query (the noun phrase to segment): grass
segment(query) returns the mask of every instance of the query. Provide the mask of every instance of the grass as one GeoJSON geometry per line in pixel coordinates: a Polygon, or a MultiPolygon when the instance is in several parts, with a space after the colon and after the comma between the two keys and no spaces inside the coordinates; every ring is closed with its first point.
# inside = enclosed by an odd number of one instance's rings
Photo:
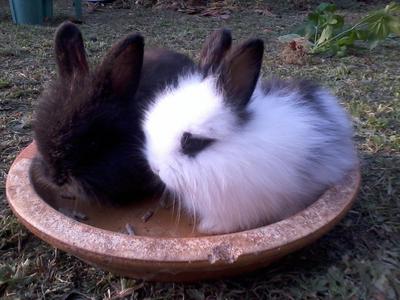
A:
{"type": "MultiPolygon", "coordinates": [[[[399,58],[400,38],[392,38],[372,51],[341,58],[313,57],[308,64],[301,66],[286,65],[278,59],[280,48],[276,37],[287,32],[304,18],[306,12],[292,11],[277,11],[275,16],[261,16],[249,8],[235,11],[228,20],[186,15],[169,11],[138,8],[123,10],[104,8],[86,16],[85,23],[81,25],[88,53],[92,62],[96,62],[117,38],[133,31],[140,31],[145,35],[147,45],[173,48],[196,58],[205,36],[213,29],[223,26],[231,28],[236,40],[256,35],[267,41],[263,69],[265,76],[314,78],[332,89],[352,115],[356,132],[355,139],[359,148],[363,173],[363,182],[356,204],[347,216],[327,235],[312,245],[263,270],[232,279],[183,285],[184,284],[151,283],[119,277],[92,267],[65,253],[56,250],[35,237],[16,221],[5,201],[5,176],[17,153],[32,140],[31,123],[32,115],[38,96],[48,81],[56,75],[52,52],[52,39],[56,26],[74,12],[69,2],[56,1],[55,20],[46,26],[16,26],[11,23],[7,0],[0,0],[0,152],[0,297],[7,299],[184,299],[400,299],[400,62],[399,58]]],[[[365,7],[343,11],[349,19],[353,19],[372,7],[365,7]]]]}

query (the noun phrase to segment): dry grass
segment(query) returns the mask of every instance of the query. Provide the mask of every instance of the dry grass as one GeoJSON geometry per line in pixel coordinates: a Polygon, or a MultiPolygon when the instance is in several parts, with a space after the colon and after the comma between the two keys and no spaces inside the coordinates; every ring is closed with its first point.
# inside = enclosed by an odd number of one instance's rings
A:
{"type": "MultiPolygon", "coordinates": [[[[363,184],[356,204],[349,214],[333,231],[311,246],[287,257],[269,268],[234,279],[185,285],[150,283],[118,277],[89,266],[75,258],[52,248],[27,232],[12,215],[5,201],[5,176],[15,155],[30,142],[32,112],[43,86],[54,74],[55,67],[52,57],[52,37],[56,26],[74,12],[69,2],[56,1],[55,20],[43,27],[13,25],[10,21],[8,1],[0,0],[0,149],[1,153],[0,170],[0,297],[7,299],[53,299],[59,297],[63,299],[184,299],[400,299],[400,293],[400,62],[399,57],[400,39],[393,38],[372,51],[339,59],[314,57],[303,66],[287,65],[278,59],[280,47],[276,36],[290,32],[290,28],[302,20],[304,13],[296,11],[275,11],[273,16],[260,15],[249,7],[234,12],[227,20],[186,15],[170,11],[135,8],[130,10],[103,8],[87,16],[81,28],[85,37],[89,56],[95,62],[117,38],[129,32],[140,31],[145,35],[147,44],[168,47],[186,53],[195,59],[204,38],[212,29],[224,26],[232,29],[235,38],[240,39],[256,35],[266,40],[264,75],[270,76],[315,78],[331,88],[340,98],[353,117],[363,170],[363,184]]],[[[361,12],[356,10],[346,12],[350,19],[361,12]]]]}

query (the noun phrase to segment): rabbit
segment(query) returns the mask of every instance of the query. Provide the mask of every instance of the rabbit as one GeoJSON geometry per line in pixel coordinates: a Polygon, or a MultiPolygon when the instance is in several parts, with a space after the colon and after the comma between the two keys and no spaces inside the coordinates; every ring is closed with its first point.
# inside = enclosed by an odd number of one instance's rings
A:
{"type": "Polygon", "coordinates": [[[158,175],[180,206],[193,217],[199,233],[220,234],[246,230],[276,222],[297,213],[318,199],[323,192],[345,178],[347,173],[357,165],[357,157],[352,138],[352,125],[348,116],[335,97],[326,90],[309,81],[304,80],[290,81],[273,80],[265,81],[259,78],[264,49],[263,41],[259,39],[250,39],[231,49],[232,40],[230,31],[222,29],[215,32],[205,41],[197,68],[180,77],[177,85],[170,86],[155,96],[146,109],[142,125],[145,135],[144,154],[154,174],[158,175]]]}
{"type": "Polygon", "coordinates": [[[81,32],[73,23],[65,22],[57,29],[55,37],[55,52],[58,76],[41,95],[34,120],[34,137],[38,152],[31,165],[30,176],[33,187],[40,196],[55,205],[67,199],[72,199],[110,204],[122,204],[148,197],[157,196],[162,187],[162,183],[151,171],[141,151],[144,141],[144,134],[141,127],[141,120],[144,104],[167,85],[177,84],[178,74],[195,67],[193,61],[186,56],[166,49],[151,49],[144,51],[144,38],[138,34],[130,34],[116,43],[107,54],[99,66],[93,72],[89,69],[81,32]]]}

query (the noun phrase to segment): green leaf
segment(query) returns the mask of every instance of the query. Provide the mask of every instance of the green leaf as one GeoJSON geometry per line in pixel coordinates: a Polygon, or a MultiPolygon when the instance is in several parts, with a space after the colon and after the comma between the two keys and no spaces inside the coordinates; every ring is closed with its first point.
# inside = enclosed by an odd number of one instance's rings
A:
{"type": "Polygon", "coordinates": [[[321,33],[321,34],[316,44],[317,45],[319,45],[324,42],[328,40],[332,37],[333,31],[333,27],[328,25],[324,29],[321,33]]]}
{"type": "Polygon", "coordinates": [[[393,2],[391,2],[391,3],[387,5],[384,9],[385,12],[389,14],[393,14],[398,13],[400,12],[400,4],[393,2]]]}
{"type": "Polygon", "coordinates": [[[327,19],[326,23],[333,26],[335,28],[342,28],[344,23],[344,18],[342,16],[338,15],[329,15],[327,18],[327,19]]]}
{"type": "Polygon", "coordinates": [[[296,32],[300,34],[313,43],[310,53],[331,53],[340,56],[344,56],[347,52],[348,48],[358,48],[362,45],[355,44],[356,41],[367,41],[370,49],[376,47],[380,41],[394,34],[400,35],[400,17],[396,14],[400,13],[400,3],[392,2],[384,8],[376,11],[371,12],[366,16],[353,25],[345,25],[343,16],[335,14],[336,6],[329,3],[321,3],[313,12],[309,14],[307,20],[296,32]]]}
{"type": "Polygon", "coordinates": [[[316,9],[317,12],[335,12],[336,10],[336,6],[335,4],[327,3],[324,2],[320,4],[316,9]]]}
{"type": "Polygon", "coordinates": [[[390,17],[382,14],[378,14],[369,20],[369,21],[367,25],[370,32],[370,35],[374,37],[376,39],[381,39],[381,40],[387,37],[390,32],[389,24],[390,20],[390,17]]]}
{"type": "Polygon", "coordinates": [[[309,23],[314,24],[312,25],[316,26],[320,23],[321,15],[319,13],[313,12],[308,15],[308,19],[309,23]]]}
{"type": "Polygon", "coordinates": [[[400,12],[400,4],[392,2],[383,9],[370,13],[365,19],[369,30],[374,39],[383,39],[387,37],[391,33],[400,33],[400,17],[393,15],[400,12]]]}
{"type": "Polygon", "coordinates": [[[327,23],[327,18],[329,17],[328,15],[316,13],[315,12],[310,14],[309,15],[309,23],[316,27],[320,27],[327,23]]]}
{"type": "Polygon", "coordinates": [[[303,36],[308,39],[314,41],[314,38],[316,34],[318,34],[319,33],[315,31],[318,30],[313,26],[309,24],[310,25],[307,25],[304,29],[304,34],[303,36]]]}
{"type": "Polygon", "coordinates": [[[355,33],[356,37],[357,40],[361,40],[364,41],[368,40],[369,36],[369,34],[368,30],[363,29],[360,29],[352,31],[355,33]]]}
{"type": "Polygon", "coordinates": [[[339,15],[334,15],[333,18],[334,16],[335,23],[334,25],[335,29],[339,29],[343,28],[344,22],[344,17],[339,15]]]}
{"type": "Polygon", "coordinates": [[[357,34],[355,32],[351,32],[350,34],[339,39],[338,39],[336,43],[340,46],[352,46],[357,38],[357,34]]]}
{"type": "Polygon", "coordinates": [[[334,18],[333,18],[329,20],[328,23],[330,25],[335,25],[339,22],[334,18]]]}
{"type": "Polygon", "coordinates": [[[400,35],[400,18],[391,18],[393,19],[388,22],[388,25],[390,32],[396,33],[396,34],[400,35]]]}

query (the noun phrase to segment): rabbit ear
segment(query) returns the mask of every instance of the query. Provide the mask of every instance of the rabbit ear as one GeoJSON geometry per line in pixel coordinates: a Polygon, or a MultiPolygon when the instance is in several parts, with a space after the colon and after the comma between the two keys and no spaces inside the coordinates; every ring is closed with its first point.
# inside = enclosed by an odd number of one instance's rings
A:
{"type": "Polygon", "coordinates": [[[70,78],[78,75],[78,76],[87,74],[89,68],[87,63],[83,41],[81,33],[77,26],[70,22],[66,21],[58,28],[55,37],[55,47],[56,61],[57,63],[59,76],[65,78],[70,78]]]}
{"type": "Polygon", "coordinates": [[[262,40],[258,39],[251,39],[236,47],[225,57],[222,63],[217,83],[224,93],[225,101],[231,106],[237,110],[240,111],[244,109],[248,103],[254,91],[259,75],[262,63],[264,44],[262,40]]]}
{"type": "Polygon", "coordinates": [[[103,89],[119,97],[125,98],[134,95],[138,87],[143,63],[144,45],[144,40],[142,36],[138,34],[131,34],[126,37],[115,44],[107,54],[99,68],[97,73],[103,84],[103,89]]]}
{"type": "Polygon", "coordinates": [[[206,40],[203,45],[200,55],[199,66],[203,73],[204,77],[212,73],[216,72],[221,62],[225,55],[231,47],[232,39],[230,31],[226,29],[220,29],[213,32],[206,40]]]}

